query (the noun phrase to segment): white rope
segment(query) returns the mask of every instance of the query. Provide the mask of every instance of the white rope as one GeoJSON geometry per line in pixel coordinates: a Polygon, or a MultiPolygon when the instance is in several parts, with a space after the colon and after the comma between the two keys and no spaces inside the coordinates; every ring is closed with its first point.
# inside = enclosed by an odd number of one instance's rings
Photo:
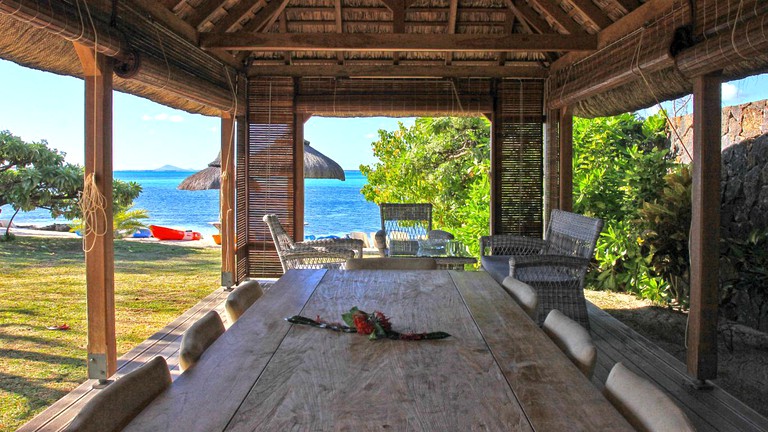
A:
{"type": "Polygon", "coordinates": [[[743,5],[743,0],[739,0],[739,5],[737,9],[736,15],[733,22],[733,27],[731,33],[731,42],[734,52],[740,57],[744,60],[749,60],[749,58],[742,55],[739,51],[736,43],[735,42],[735,38],[737,26],[743,5]]]}

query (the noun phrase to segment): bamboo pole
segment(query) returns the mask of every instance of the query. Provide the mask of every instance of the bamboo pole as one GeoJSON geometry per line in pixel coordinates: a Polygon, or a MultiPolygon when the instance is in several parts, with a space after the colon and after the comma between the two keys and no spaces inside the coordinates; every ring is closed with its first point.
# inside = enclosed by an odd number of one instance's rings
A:
{"type": "Polygon", "coordinates": [[[221,285],[229,290],[235,282],[235,244],[234,240],[235,234],[235,183],[234,142],[235,118],[226,112],[222,112],[221,117],[221,172],[220,203],[222,260],[221,267],[221,285]]]}

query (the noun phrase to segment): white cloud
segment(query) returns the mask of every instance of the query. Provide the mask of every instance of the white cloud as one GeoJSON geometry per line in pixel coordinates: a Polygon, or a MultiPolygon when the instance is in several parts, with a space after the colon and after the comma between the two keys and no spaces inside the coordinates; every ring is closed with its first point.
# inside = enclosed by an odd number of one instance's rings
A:
{"type": "Polygon", "coordinates": [[[146,114],[145,113],[142,117],[142,120],[147,121],[151,120],[152,118],[152,117],[146,114]]]}
{"type": "Polygon", "coordinates": [[[169,117],[169,120],[172,122],[178,123],[179,122],[183,122],[184,120],[182,116],[178,115],[173,115],[169,117]]]}
{"type": "Polygon", "coordinates": [[[154,116],[154,119],[160,121],[167,120],[169,116],[167,114],[163,113],[162,113],[154,116]]]}
{"type": "Polygon", "coordinates": [[[729,83],[723,83],[722,85],[721,96],[723,101],[731,101],[736,99],[738,95],[739,90],[737,86],[729,83]]]}
{"type": "Polygon", "coordinates": [[[369,139],[373,139],[378,137],[378,134],[376,133],[370,133],[366,135],[365,134],[365,138],[369,139]]]}

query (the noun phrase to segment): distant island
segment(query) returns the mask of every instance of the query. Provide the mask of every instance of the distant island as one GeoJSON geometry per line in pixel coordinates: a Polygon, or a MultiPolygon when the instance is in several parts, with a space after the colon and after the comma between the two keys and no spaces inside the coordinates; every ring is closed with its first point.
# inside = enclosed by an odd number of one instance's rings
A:
{"type": "Polygon", "coordinates": [[[182,172],[193,171],[195,170],[192,170],[181,168],[171,165],[165,165],[161,167],[153,170],[151,171],[178,171],[182,172]]]}

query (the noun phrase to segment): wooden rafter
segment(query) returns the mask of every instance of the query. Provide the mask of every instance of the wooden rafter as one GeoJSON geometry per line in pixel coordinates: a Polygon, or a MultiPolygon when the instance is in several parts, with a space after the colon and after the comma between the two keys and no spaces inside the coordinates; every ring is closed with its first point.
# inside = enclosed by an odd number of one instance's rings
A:
{"type": "Polygon", "coordinates": [[[254,17],[244,25],[242,31],[246,32],[265,31],[269,29],[273,25],[290,0],[271,0],[268,4],[258,11],[254,17]]]}
{"type": "MultiPolygon", "coordinates": [[[[343,33],[342,8],[342,4],[341,0],[334,0],[334,10],[336,29],[336,33],[340,34],[343,33]]],[[[337,52],[337,61],[339,65],[344,63],[344,52],[337,52]]]]}
{"type": "MultiPolygon", "coordinates": [[[[449,17],[447,27],[446,29],[448,34],[455,34],[456,30],[456,24],[458,12],[458,0],[450,0],[449,11],[449,17]]],[[[445,55],[445,61],[446,65],[450,65],[452,61],[453,53],[448,51],[445,55]]]]}
{"type": "Polygon", "coordinates": [[[569,16],[565,12],[560,6],[551,0],[530,0],[535,4],[546,14],[554,20],[559,25],[565,29],[569,33],[573,35],[581,34],[585,33],[584,29],[569,16]]]}
{"type": "Polygon", "coordinates": [[[570,0],[571,3],[582,15],[601,29],[609,26],[613,23],[606,14],[590,0],[570,0]]]}
{"type": "Polygon", "coordinates": [[[641,4],[639,0],[616,0],[616,2],[624,8],[624,10],[628,13],[634,10],[640,6],[641,4]]]}
{"type": "Polygon", "coordinates": [[[251,13],[258,7],[264,7],[264,0],[243,0],[228,11],[227,15],[217,22],[212,31],[217,32],[224,32],[228,31],[242,19],[250,13],[251,13]]]}
{"type": "Polygon", "coordinates": [[[546,68],[535,66],[427,66],[386,65],[296,65],[288,66],[274,65],[252,66],[247,69],[249,77],[260,76],[325,77],[439,77],[450,78],[473,77],[510,78],[547,78],[547,72],[546,68]]]}
{"type": "Polygon", "coordinates": [[[205,0],[198,5],[189,15],[186,20],[192,27],[197,28],[201,24],[214,12],[220,7],[222,6],[222,2],[219,0],[205,0]]]}
{"type": "MultiPolygon", "coordinates": [[[[285,11],[280,14],[279,25],[279,29],[280,33],[287,33],[287,21],[285,11]]],[[[284,62],[286,65],[290,65],[292,61],[292,56],[290,51],[284,51],[283,54],[284,62]]]]}
{"type": "Polygon", "coordinates": [[[523,0],[507,0],[507,4],[510,10],[514,13],[516,17],[523,25],[531,30],[530,33],[536,33],[545,34],[556,33],[545,19],[544,19],[537,13],[523,0]]]}
{"type": "MultiPolygon", "coordinates": [[[[512,33],[515,21],[515,16],[511,9],[506,9],[506,20],[505,25],[504,34],[510,34],[512,33]]],[[[506,52],[498,52],[497,59],[499,66],[503,66],[506,62],[507,54],[506,52]]],[[[526,33],[532,33],[529,27],[525,24],[522,25],[526,28],[526,33]]]]}
{"type": "Polygon", "coordinates": [[[205,49],[215,50],[276,51],[369,51],[375,46],[376,51],[388,52],[403,51],[432,52],[497,52],[501,51],[520,52],[543,51],[589,51],[597,48],[597,37],[593,35],[554,35],[550,34],[534,35],[519,34],[503,35],[473,34],[433,35],[414,34],[328,33],[304,34],[259,34],[244,32],[232,33],[200,33],[200,46],[205,49]]]}

